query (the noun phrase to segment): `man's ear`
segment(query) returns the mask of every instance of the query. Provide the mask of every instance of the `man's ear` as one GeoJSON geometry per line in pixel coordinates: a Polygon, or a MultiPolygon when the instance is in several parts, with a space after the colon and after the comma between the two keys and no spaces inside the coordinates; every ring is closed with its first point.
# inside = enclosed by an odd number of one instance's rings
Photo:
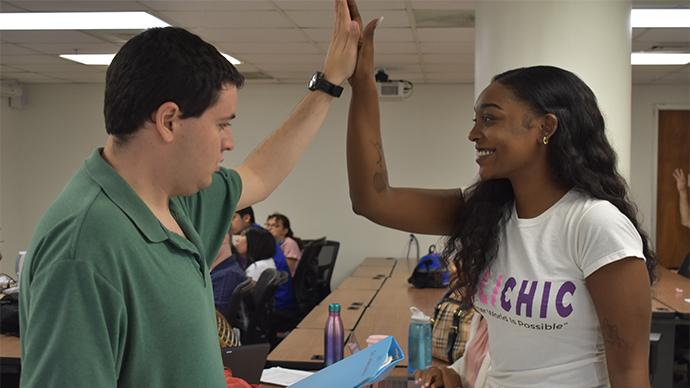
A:
{"type": "Polygon", "coordinates": [[[245,224],[249,224],[251,220],[251,216],[248,214],[244,214],[246,215],[242,216],[242,219],[245,224]]]}
{"type": "Polygon", "coordinates": [[[177,104],[173,102],[164,102],[155,112],[153,121],[159,134],[164,142],[168,143],[173,140],[175,133],[176,126],[179,122],[181,112],[177,104]]]}
{"type": "Polygon", "coordinates": [[[543,141],[546,145],[550,139],[556,131],[558,127],[558,118],[554,115],[548,112],[542,119],[540,135],[543,138],[539,140],[543,141]]]}

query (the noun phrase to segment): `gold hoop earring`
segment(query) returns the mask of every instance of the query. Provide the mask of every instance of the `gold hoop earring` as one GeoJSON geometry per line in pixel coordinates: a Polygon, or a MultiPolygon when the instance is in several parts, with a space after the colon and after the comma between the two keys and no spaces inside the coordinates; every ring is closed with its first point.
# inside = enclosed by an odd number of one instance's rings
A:
{"type": "Polygon", "coordinates": [[[546,136],[544,137],[543,138],[543,144],[546,145],[548,144],[549,140],[546,136]]]}

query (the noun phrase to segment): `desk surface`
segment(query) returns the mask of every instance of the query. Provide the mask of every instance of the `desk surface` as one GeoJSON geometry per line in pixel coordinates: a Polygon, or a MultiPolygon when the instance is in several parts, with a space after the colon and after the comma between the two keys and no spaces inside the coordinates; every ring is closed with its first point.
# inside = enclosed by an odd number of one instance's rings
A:
{"type": "MultiPolygon", "coordinates": [[[[300,328],[319,329],[323,332],[329,315],[329,305],[321,303],[314,308],[296,327],[300,328]]],[[[366,305],[345,305],[341,304],[341,310],[340,314],[344,330],[353,330],[366,308],[366,305]]]]}
{"type": "MultiPolygon", "coordinates": [[[[411,313],[408,306],[397,306],[395,307],[369,307],[361,319],[354,331],[356,337],[361,346],[366,346],[365,341],[370,335],[392,335],[396,340],[407,356],[408,344],[408,332],[411,313]]],[[[447,365],[449,363],[433,358],[432,365],[447,365]]],[[[398,364],[399,367],[407,367],[407,357],[398,364]]]]}
{"type": "MultiPolygon", "coordinates": [[[[414,306],[418,308],[431,317],[435,307],[447,291],[447,288],[431,288],[419,289],[406,282],[388,278],[371,303],[371,307],[402,307],[407,309],[409,315],[409,307],[414,306]]],[[[409,316],[404,320],[409,323],[409,316]]]]}
{"type": "MultiPolygon", "coordinates": [[[[282,361],[295,362],[319,362],[313,358],[317,356],[323,357],[324,353],[324,329],[310,329],[296,328],[286,337],[279,344],[268,356],[268,360],[276,362],[282,361]]],[[[350,331],[345,330],[344,334],[345,340],[350,335],[350,331]]]]}
{"type": "Polygon", "coordinates": [[[398,260],[394,258],[373,257],[369,257],[364,259],[360,266],[360,267],[365,266],[385,266],[391,268],[393,268],[398,260]]]}
{"type": "Polygon", "coordinates": [[[363,277],[349,277],[342,282],[338,288],[338,290],[379,290],[384,282],[385,278],[380,278],[376,279],[363,277]]]}
{"type": "Polygon", "coordinates": [[[0,357],[5,358],[14,358],[19,359],[21,355],[20,339],[17,337],[4,334],[0,334],[0,357]]]}
{"type": "Polygon", "coordinates": [[[354,277],[382,278],[390,277],[392,272],[393,268],[389,266],[360,266],[355,270],[351,276],[354,277]]]}
{"type": "Polygon", "coordinates": [[[687,318],[690,313],[690,304],[684,300],[690,298],[690,279],[686,278],[663,267],[657,267],[657,273],[658,279],[654,286],[654,298],[658,301],[679,313],[682,317],[687,318]]]}

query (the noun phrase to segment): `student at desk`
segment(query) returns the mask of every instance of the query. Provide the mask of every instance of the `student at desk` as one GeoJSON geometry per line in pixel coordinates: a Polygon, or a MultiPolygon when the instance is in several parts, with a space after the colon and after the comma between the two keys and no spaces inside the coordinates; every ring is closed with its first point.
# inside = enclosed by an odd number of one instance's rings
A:
{"type": "MultiPolygon", "coordinates": [[[[487,379],[490,386],[523,387],[649,387],[648,367],[651,302],[650,282],[656,263],[649,241],[637,222],[635,207],[627,197],[627,185],[616,169],[616,154],[607,140],[604,120],[592,91],[575,74],[548,65],[517,69],[497,75],[480,95],[474,107],[477,119],[468,136],[475,145],[480,179],[468,189],[434,190],[390,187],[380,131],[378,99],[373,69],[373,37],[374,21],[364,31],[355,74],[349,80],[352,90],[347,139],[347,158],[351,201],[354,211],[381,225],[409,232],[448,236],[443,256],[458,267],[458,278],[451,287],[463,287],[465,308],[475,307],[487,320],[492,364],[487,379]]],[[[353,0],[350,13],[361,22],[353,0]]]]}

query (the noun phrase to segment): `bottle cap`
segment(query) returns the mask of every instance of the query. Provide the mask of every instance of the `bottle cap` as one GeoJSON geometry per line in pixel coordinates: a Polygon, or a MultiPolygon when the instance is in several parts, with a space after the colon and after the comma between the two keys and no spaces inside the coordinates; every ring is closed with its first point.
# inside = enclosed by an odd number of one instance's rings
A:
{"type": "Polygon", "coordinates": [[[340,312],[340,305],[337,303],[333,303],[329,305],[329,312],[340,312]]]}
{"type": "Polygon", "coordinates": [[[422,311],[417,308],[413,306],[414,307],[410,307],[410,311],[412,312],[411,322],[417,324],[430,324],[431,322],[431,317],[425,315],[422,311]]]}

